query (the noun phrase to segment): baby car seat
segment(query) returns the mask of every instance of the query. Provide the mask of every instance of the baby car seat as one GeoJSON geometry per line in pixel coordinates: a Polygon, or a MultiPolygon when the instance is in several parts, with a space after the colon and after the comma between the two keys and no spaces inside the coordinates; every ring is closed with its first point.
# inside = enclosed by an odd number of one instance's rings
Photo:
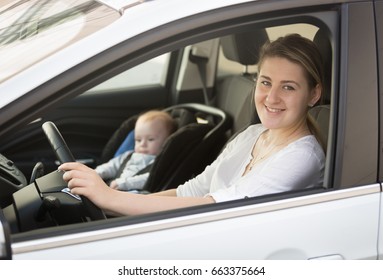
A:
{"type": "MultiPolygon", "coordinates": [[[[156,192],[167,189],[174,188],[203,171],[206,165],[210,164],[217,156],[227,139],[227,132],[232,126],[232,120],[226,113],[219,109],[206,105],[194,103],[187,103],[169,107],[163,110],[170,113],[176,121],[178,125],[178,129],[167,139],[161,152],[150,167],[150,175],[144,187],[144,192],[156,192]]],[[[122,123],[118,130],[114,133],[104,149],[101,157],[103,162],[112,158],[116,151],[123,142],[129,133],[133,130],[138,116],[133,116],[122,123]]]]}

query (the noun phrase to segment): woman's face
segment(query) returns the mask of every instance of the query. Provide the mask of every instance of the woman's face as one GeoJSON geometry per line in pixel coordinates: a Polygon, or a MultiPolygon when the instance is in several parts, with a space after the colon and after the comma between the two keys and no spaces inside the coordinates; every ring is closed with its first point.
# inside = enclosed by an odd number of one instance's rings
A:
{"type": "Polygon", "coordinates": [[[307,109],[310,104],[313,105],[320,99],[321,91],[319,86],[313,89],[309,89],[308,82],[304,70],[299,64],[293,63],[284,58],[276,57],[271,57],[264,60],[258,76],[255,93],[255,105],[262,124],[269,129],[294,129],[305,123],[307,113],[307,109]]]}

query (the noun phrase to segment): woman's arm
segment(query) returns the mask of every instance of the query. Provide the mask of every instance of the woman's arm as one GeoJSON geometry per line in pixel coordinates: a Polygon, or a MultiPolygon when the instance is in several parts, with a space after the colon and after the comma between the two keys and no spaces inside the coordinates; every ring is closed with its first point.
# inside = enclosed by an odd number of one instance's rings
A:
{"type": "Polygon", "coordinates": [[[168,190],[167,190],[155,193],[150,194],[148,195],[159,196],[168,196],[175,197],[177,196],[177,192],[176,189],[170,189],[168,190]]]}
{"type": "Polygon", "coordinates": [[[175,190],[171,190],[151,195],[142,195],[119,191],[109,188],[97,173],[92,169],[78,162],[63,163],[59,168],[65,171],[63,178],[68,184],[68,186],[73,194],[82,195],[87,197],[95,204],[106,212],[121,215],[133,215],[149,213],[168,210],[199,205],[209,204],[215,202],[212,197],[175,197],[175,190]]]}

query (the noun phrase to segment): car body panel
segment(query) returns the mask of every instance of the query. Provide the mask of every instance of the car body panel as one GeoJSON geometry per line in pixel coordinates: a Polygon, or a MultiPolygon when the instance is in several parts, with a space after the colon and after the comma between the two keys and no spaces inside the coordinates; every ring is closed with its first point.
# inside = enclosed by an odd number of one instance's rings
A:
{"type": "Polygon", "coordinates": [[[228,209],[175,218],[123,226],[112,230],[103,230],[69,235],[62,238],[48,238],[44,240],[22,242],[13,245],[13,259],[27,259],[31,258],[44,259],[53,257],[49,248],[54,248],[56,256],[60,259],[68,259],[75,254],[77,259],[308,259],[339,255],[341,259],[376,259],[377,253],[376,243],[378,231],[380,188],[377,184],[361,188],[357,188],[304,197],[293,198],[280,201],[228,209]],[[350,244],[358,245],[358,250],[350,246],[350,244]],[[88,241],[92,239],[97,242],[88,241]]]}

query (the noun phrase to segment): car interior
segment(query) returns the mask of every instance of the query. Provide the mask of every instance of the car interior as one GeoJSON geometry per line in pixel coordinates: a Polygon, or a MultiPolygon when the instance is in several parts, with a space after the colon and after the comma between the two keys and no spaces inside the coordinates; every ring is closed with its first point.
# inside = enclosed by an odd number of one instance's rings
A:
{"type": "MultiPolygon", "coordinates": [[[[169,112],[178,123],[178,129],[168,140],[162,152],[156,159],[150,170],[150,176],[144,188],[145,192],[155,192],[175,187],[203,171],[204,167],[212,162],[230,139],[249,125],[260,122],[253,104],[254,81],[256,76],[255,66],[258,60],[256,55],[263,44],[271,39],[272,30],[278,30],[278,26],[257,28],[225,35],[214,41],[213,46],[217,46],[216,55],[211,63],[220,69],[220,60],[235,64],[240,71],[232,70],[220,76],[216,68],[212,74],[204,63],[204,57],[199,55],[198,49],[194,54],[195,75],[192,82],[200,85],[195,96],[184,102],[185,98],[178,98],[179,103],[169,102],[161,103],[161,109],[169,112]]],[[[45,153],[46,138],[41,131],[41,123],[52,118],[60,132],[53,132],[65,138],[64,145],[74,152],[75,159],[80,161],[89,156],[97,160],[83,161],[93,167],[111,158],[133,129],[138,114],[146,109],[158,108],[158,104],[142,108],[137,106],[118,116],[113,116],[113,122],[99,119],[95,121],[109,128],[101,133],[96,128],[87,136],[94,136],[94,141],[84,140],[87,144],[83,146],[76,146],[75,137],[80,138],[83,131],[73,125],[80,111],[103,97],[98,93],[92,94],[88,92],[72,100],[44,116],[41,121],[32,124],[24,130],[16,133],[18,140],[8,143],[6,138],[2,140],[1,153],[12,159],[12,162],[5,158],[1,161],[1,183],[7,191],[0,194],[1,204],[13,233],[23,232],[35,229],[89,221],[89,206],[84,207],[79,199],[63,191],[65,184],[60,173],[56,171],[57,165],[55,156],[45,153]],[[94,156],[93,147],[102,136],[102,146],[94,147],[98,154],[94,156]],[[25,162],[27,157],[34,162],[33,166],[25,162]],[[27,152],[34,144],[33,154],[27,152]],[[89,104],[84,103],[94,98],[89,104]],[[70,110],[65,111],[66,105],[70,110]],[[77,153],[81,148],[82,154],[77,153]],[[90,150],[85,150],[86,145],[90,150]]],[[[324,93],[321,103],[310,109],[310,114],[316,121],[326,144],[329,136],[332,64],[332,48],[328,30],[316,27],[309,34],[320,49],[324,60],[326,77],[324,93]]],[[[89,116],[84,115],[83,119],[89,121],[89,132],[92,128],[91,115],[102,111],[95,107],[94,111],[88,110],[89,116]]],[[[183,51],[176,50],[172,54],[179,58],[185,55],[183,51]]],[[[108,97],[112,98],[115,93],[113,90],[108,97]]]]}

